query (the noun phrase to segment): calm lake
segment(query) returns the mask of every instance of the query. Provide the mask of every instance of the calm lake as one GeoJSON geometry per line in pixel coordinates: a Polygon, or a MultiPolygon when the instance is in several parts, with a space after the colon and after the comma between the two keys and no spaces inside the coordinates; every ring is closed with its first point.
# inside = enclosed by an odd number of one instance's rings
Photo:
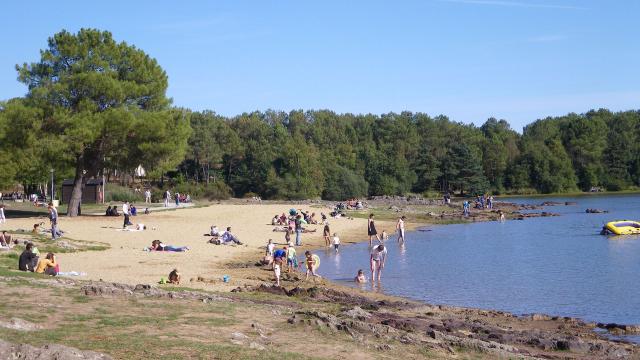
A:
{"type": "MultiPolygon", "coordinates": [[[[539,313],[576,317],[591,321],[640,324],[640,236],[605,236],[598,234],[603,224],[611,220],[640,219],[640,195],[593,196],[503,199],[519,203],[539,204],[545,201],[574,202],[578,205],[545,207],[545,211],[560,213],[559,217],[527,219],[523,221],[492,222],[426,227],[427,231],[408,232],[404,248],[397,245],[395,233],[387,243],[389,252],[380,287],[373,290],[438,304],[502,310],[520,314],[539,313]],[[587,207],[608,210],[609,214],[585,214],[587,207]]],[[[368,242],[343,246],[339,254],[329,250],[317,252],[321,259],[320,275],[356,288],[353,278],[358,269],[363,269],[370,278],[368,242]]],[[[371,284],[365,284],[364,288],[372,290],[371,284]]],[[[363,240],[367,231],[363,228],[363,240]]]]}

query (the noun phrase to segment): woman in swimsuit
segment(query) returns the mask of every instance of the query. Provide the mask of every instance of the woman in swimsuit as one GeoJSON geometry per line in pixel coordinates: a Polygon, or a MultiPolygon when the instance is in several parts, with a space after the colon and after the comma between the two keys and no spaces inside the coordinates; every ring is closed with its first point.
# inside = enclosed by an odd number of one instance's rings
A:
{"type": "Polygon", "coordinates": [[[375,227],[375,224],[373,218],[374,218],[374,214],[370,214],[369,216],[368,223],[368,227],[369,245],[371,248],[372,244],[372,239],[374,235],[379,242],[380,242],[380,238],[375,227]]]}

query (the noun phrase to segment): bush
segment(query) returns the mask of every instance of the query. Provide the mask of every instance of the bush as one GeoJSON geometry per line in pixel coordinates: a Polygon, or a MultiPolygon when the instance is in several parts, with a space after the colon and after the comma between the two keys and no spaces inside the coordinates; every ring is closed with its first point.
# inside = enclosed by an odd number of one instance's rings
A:
{"type": "Polygon", "coordinates": [[[215,181],[217,182],[210,183],[209,186],[204,188],[204,197],[210,200],[223,200],[231,198],[232,190],[228,185],[222,181],[215,181]]]}
{"type": "Polygon", "coordinates": [[[107,184],[105,192],[105,202],[123,202],[127,201],[132,202],[140,202],[144,201],[143,194],[136,194],[132,189],[115,184],[107,184]]]}
{"type": "Polygon", "coordinates": [[[349,169],[338,165],[336,168],[326,174],[325,188],[322,194],[322,198],[328,200],[344,200],[352,198],[358,198],[366,196],[368,189],[368,184],[361,175],[360,176],[349,169]]]}

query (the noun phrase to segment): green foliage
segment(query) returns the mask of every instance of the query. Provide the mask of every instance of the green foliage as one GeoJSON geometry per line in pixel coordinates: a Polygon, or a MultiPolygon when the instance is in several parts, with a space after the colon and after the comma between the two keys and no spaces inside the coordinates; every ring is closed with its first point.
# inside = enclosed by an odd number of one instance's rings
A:
{"type": "MultiPolygon", "coordinates": [[[[140,50],[123,42],[117,43],[109,32],[82,28],[76,35],[63,30],[49,39],[47,49],[41,51],[41,58],[39,62],[17,66],[19,80],[28,86],[27,106],[34,111],[30,124],[35,124],[34,133],[43,139],[50,151],[47,156],[58,160],[60,168],[73,169],[75,183],[80,184],[85,177],[96,176],[106,167],[129,171],[141,164],[151,171],[158,169],[169,170],[183,160],[190,129],[188,121],[182,112],[169,109],[170,101],[165,94],[168,83],[166,74],[156,61],[140,50]]],[[[74,190],[69,208],[69,215],[76,215],[82,192],[74,190]]]]}
{"type": "Polygon", "coordinates": [[[339,165],[332,169],[327,169],[325,178],[326,180],[325,187],[322,194],[322,198],[330,200],[338,200],[342,201],[348,199],[355,198],[359,198],[367,195],[368,191],[368,185],[362,176],[345,167],[339,165]]]}
{"type": "Polygon", "coordinates": [[[137,202],[141,202],[145,200],[142,194],[136,193],[130,188],[121,186],[116,184],[108,184],[105,190],[105,202],[123,202],[128,201],[132,203],[137,202]]]}
{"type": "MultiPolygon", "coordinates": [[[[340,199],[370,195],[395,195],[452,191],[462,193],[539,193],[584,191],[596,186],[618,191],[640,185],[640,111],[614,113],[602,109],[585,113],[540,119],[525,127],[521,135],[512,130],[507,121],[490,118],[480,127],[453,122],[444,116],[431,117],[424,113],[338,114],[328,110],[258,111],[227,118],[212,111],[194,112],[188,109],[171,108],[166,93],[168,78],[157,62],[142,51],[123,42],[116,42],[110,33],[91,29],[83,29],[75,34],[63,31],[51,37],[38,62],[17,66],[19,80],[28,86],[29,92],[25,98],[11,99],[0,104],[0,187],[46,183],[50,168],[55,168],[57,177],[73,176],[77,184],[108,169],[130,174],[138,165],[142,165],[151,179],[170,179],[169,186],[195,197],[222,198],[255,194],[264,198],[291,199],[317,198],[340,199]]],[[[108,194],[108,200],[132,200],[127,190],[108,194]]],[[[80,194],[76,192],[68,211],[73,214],[80,194]]],[[[161,193],[153,192],[153,200],[161,200],[161,193]]]]}

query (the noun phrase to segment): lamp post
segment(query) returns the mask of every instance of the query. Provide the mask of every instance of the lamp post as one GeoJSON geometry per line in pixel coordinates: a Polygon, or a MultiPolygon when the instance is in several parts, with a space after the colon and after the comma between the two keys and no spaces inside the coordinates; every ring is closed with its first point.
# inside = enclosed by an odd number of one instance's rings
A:
{"type": "Polygon", "coordinates": [[[51,202],[53,203],[55,196],[54,178],[54,169],[52,168],[50,169],[51,177],[51,202]]]}

